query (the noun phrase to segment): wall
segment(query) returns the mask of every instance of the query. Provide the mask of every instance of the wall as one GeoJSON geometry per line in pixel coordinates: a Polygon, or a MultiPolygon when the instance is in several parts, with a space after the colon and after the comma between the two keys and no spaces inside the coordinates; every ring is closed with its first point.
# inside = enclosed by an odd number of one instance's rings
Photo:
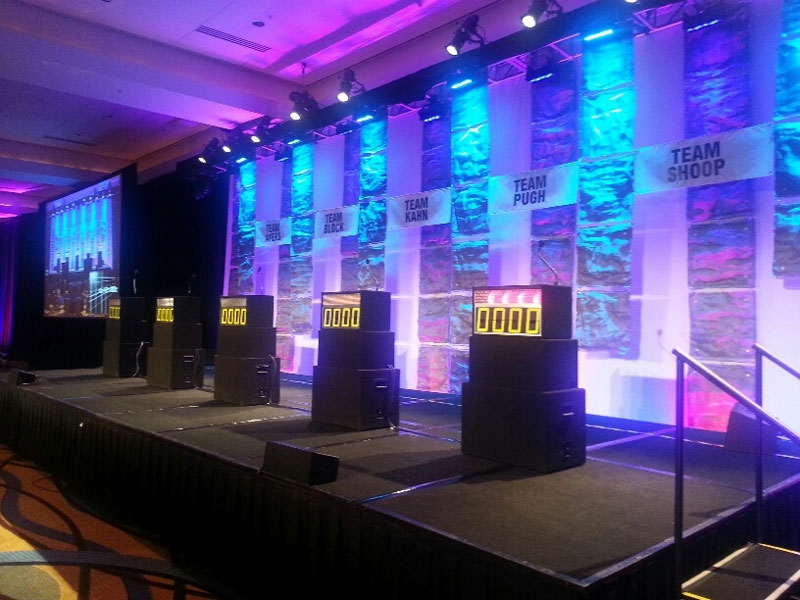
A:
{"type": "MultiPolygon", "coordinates": [[[[576,336],[581,343],[579,370],[590,413],[666,423],[673,421],[675,365],[671,350],[678,347],[697,356],[748,394],[752,394],[753,358],[750,343],[755,340],[798,368],[800,279],[794,275],[797,237],[776,233],[776,181],[771,175],[748,181],[741,202],[727,202],[724,192],[716,193],[709,220],[697,215],[711,191],[679,189],[647,194],[632,194],[632,158],[638,149],[694,137],[698,121],[708,134],[778,120],[775,98],[791,70],[778,68],[778,41],[790,22],[793,3],[765,0],[746,5],[738,17],[746,38],[743,48],[730,51],[733,63],[746,71],[747,81],[734,83],[744,121],[716,127],[731,110],[724,102],[695,97],[686,80],[721,58],[696,49],[704,35],[718,35],[711,27],[699,35],[680,22],[634,38],[631,46],[612,49],[617,70],[596,68],[607,51],[582,48],[571,65],[577,75],[564,78],[559,93],[574,94],[575,110],[544,117],[541,91],[521,74],[500,80],[468,100],[454,92],[446,129],[422,122],[414,112],[390,113],[383,147],[366,149],[355,132],[316,142],[306,171],[265,159],[254,165],[254,215],[245,225],[358,203],[371,210],[391,197],[431,189],[433,180],[453,191],[453,215],[448,227],[387,230],[379,218],[362,223],[358,241],[322,237],[301,248],[295,234],[291,244],[270,247],[235,243],[243,221],[233,192],[225,285],[228,293],[265,293],[277,296],[284,368],[309,375],[316,361],[320,292],[355,287],[372,288],[375,280],[393,294],[393,327],[397,334],[396,362],[403,387],[457,393],[466,374],[466,330],[470,325],[468,286],[550,283],[535,254],[537,241],[544,239],[563,278],[575,287],[576,336]],[[549,215],[489,214],[485,178],[576,161],[581,165],[579,199],[575,206],[549,215]],[[381,189],[353,191],[353,178],[374,167],[375,156],[384,156],[381,189]],[[297,212],[298,176],[310,181],[312,204],[297,212]],[[599,96],[615,98],[622,91],[627,103],[601,114],[599,96]],[[595,183],[611,172],[624,183],[598,191],[595,183]],[[729,303],[743,293],[756,299],[744,310],[729,303]],[[544,133],[556,140],[552,147],[531,141],[544,133]],[[789,255],[788,264],[778,265],[775,244],[781,244],[780,260],[789,255]],[[733,288],[721,275],[736,270],[733,288]],[[697,274],[710,263],[713,273],[706,279],[697,274]],[[243,277],[239,266],[252,262],[252,272],[243,277]],[[753,333],[733,339],[740,326],[753,333]],[[475,102],[471,108],[459,107],[459,102],[475,102]],[[282,280],[293,293],[281,292],[282,280]],[[752,236],[735,236],[743,228],[752,236]]],[[[729,405],[700,381],[689,379],[690,425],[710,429],[724,429],[729,405]]],[[[800,415],[792,406],[800,386],[770,367],[766,371],[766,406],[789,424],[800,427],[800,415]]],[[[799,192],[779,193],[778,204],[793,209],[799,192]]],[[[733,76],[723,70],[712,80],[724,83],[733,76]]]]}

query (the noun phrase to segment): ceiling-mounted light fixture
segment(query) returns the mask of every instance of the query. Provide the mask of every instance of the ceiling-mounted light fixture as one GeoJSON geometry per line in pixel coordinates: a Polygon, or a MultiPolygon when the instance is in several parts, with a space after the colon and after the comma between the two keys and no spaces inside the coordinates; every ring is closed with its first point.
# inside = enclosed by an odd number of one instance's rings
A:
{"type": "Polygon", "coordinates": [[[447,116],[449,112],[450,104],[442,99],[438,93],[433,92],[426,95],[427,103],[419,110],[418,115],[420,119],[424,124],[432,121],[438,120],[447,116]]]}
{"type": "Polygon", "coordinates": [[[339,90],[337,94],[337,99],[341,102],[347,102],[353,95],[362,93],[365,89],[361,83],[357,81],[354,71],[348,67],[343,73],[340,83],[339,90]]]}
{"type": "Polygon", "coordinates": [[[265,143],[268,137],[270,127],[269,126],[272,119],[268,115],[262,118],[257,126],[250,136],[251,141],[255,144],[265,143]]]}
{"type": "Polygon", "coordinates": [[[464,20],[459,28],[455,33],[451,41],[446,47],[447,53],[453,56],[457,56],[460,52],[463,45],[467,42],[478,44],[482,47],[485,42],[484,38],[478,31],[478,23],[479,19],[478,15],[471,15],[464,20]]]}
{"type": "Polygon", "coordinates": [[[528,28],[532,28],[542,21],[562,14],[563,9],[557,0],[532,0],[529,8],[521,18],[522,24],[528,28]]]}
{"type": "Polygon", "coordinates": [[[219,158],[220,152],[220,143],[219,139],[215,137],[207,143],[203,151],[197,159],[203,164],[213,164],[219,158]]]}
{"type": "Polygon", "coordinates": [[[298,121],[303,118],[306,114],[313,112],[319,109],[319,106],[315,99],[306,91],[300,92],[294,91],[289,94],[290,101],[293,102],[293,108],[289,115],[292,120],[298,121]]]}

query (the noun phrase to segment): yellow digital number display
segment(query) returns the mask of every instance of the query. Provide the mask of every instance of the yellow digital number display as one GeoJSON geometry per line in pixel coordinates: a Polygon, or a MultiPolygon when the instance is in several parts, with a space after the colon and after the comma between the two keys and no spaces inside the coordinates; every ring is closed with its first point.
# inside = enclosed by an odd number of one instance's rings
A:
{"type": "Polygon", "coordinates": [[[481,334],[527,335],[534,336],[541,335],[541,308],[537,307],[503,306],[481,306],[476,308],[474,333],[481,334]]]}
{"type": "Polygon", "coordinates": [[[114,306],[109,306],[108,313],[108,318],[113,319],[119,320],[121,317],[121,307],[118,305],[114,306]]]}
{"type": "Polygon", "coordinates": [[[159,322],[170,322],[170,323],[174,321],[174,307],[158,307],[156,314],[156,321],[159,322]]]}
{"type": "Polygon", "coordinates": [[[499,287],[497,288],[476,288],[473,292],[474,309],[473,314],[473,334],[480,334],[530,336],[541,336],[542,289],[530,287],[499,287]]]}
{"type": "Polygon", "coordinates": [[[230,307],[228,308],[221,308],[220,324],[224,326],[244,326],[247,322],[247,307],[230,307]]]}
{"type": "Polygon", "coordinates": [[[323,310],[323,328],[333,328],[356,329],[360,328],[360,307],[356,306],[339,306],[337,307],[325,307],[323,310]]]}

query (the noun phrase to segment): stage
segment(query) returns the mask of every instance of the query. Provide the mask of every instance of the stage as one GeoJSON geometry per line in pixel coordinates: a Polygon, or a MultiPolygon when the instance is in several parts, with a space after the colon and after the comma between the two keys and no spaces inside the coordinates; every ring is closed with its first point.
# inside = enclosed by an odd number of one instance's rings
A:
{"type": "MultiPolygon", "coordinates": [[[[354,432],[311,422],[311,382],[299,376],[283,375],[280,405],[242,407],[213,401],[213,369],[207,369],[204,388],[170,391],[149,387],[144,379],[108,379],[98,370],[38,371],[36,382],[25,386],[0,383],[0,439],[43,466],[104,516],[149,532],[168,545],[178,559],[237,598],[263,597],[288,585],[300,593],[339,591],[353,596],[473,598],[669,598],[672,583],[673,465],[675,443],[670,426],[587,415],[587,460],[584,466],[544,475],[460,453],[460,397],[405,390],[401,397],[399,428],[354,432]],[[339,457],[338,478],[333,482],[312,486],[261,473],[266,441],[278,441],[339,457]]],[[[724,450],[722,434],[690,430],[686,445],[686,578],[754,538],[753,455],[724,450]]],[[[777,455],[765,457],[768,541],[797,548],[800,541],[800,462],[798,450],[779,439],[777,455]]]]}

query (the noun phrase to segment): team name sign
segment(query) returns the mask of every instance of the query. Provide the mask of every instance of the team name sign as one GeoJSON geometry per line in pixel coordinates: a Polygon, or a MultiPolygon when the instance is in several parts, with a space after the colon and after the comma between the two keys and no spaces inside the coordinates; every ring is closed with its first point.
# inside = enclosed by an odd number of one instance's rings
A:
{"type": "Polygon", "coordinates": [[[634,192],[639,193],[648,193],[678,188],[698,186],[772,175],[774,162],[774,146],[771,124],[763,124],[717,135],[701,137],[663,145],[643,148],[638,151],[635,160],[634,192]]]}

